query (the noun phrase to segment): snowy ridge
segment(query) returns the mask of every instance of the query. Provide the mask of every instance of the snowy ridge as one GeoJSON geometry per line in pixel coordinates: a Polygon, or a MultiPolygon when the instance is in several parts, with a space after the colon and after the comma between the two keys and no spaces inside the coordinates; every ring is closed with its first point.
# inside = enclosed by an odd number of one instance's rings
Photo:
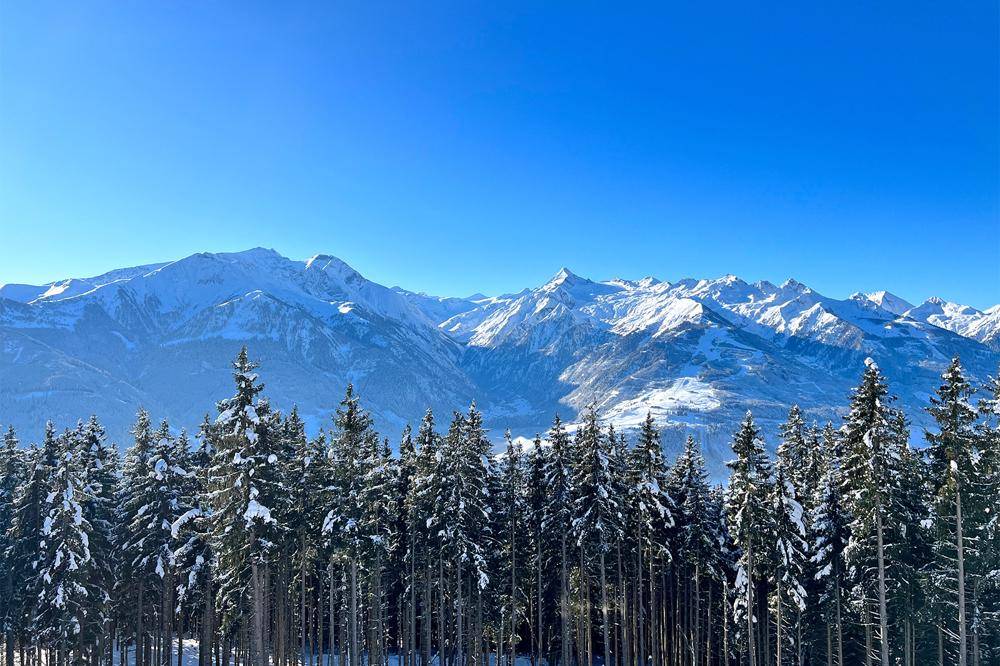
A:
{"type": "Polygon", "coordinates": [[[602,416],[631,427],[650,409],[664,427],[667,446],[676,446],[688,431],[701,437],[714,470],[719,470],[734,425],[749,407],[766,427],[783,419],[790,404],[799,403],[811,420],[839,422],[838,413],[869,355],[878,361],[918,429],[926,417],[922,410],[941,370],[956,353],[977,380],[996,372],[1000,357],[1000,306],[982,311],[932,298],[916,307],[885,291],[831,300],[798,281],[748,283],[733,274],[714,279],[592,281],[563,268],[542,286],[503,296],[438,297],[377,285],[331,254],[321,253],[301,262],[258,248],[236,253],[199,253],[173,262],[123,269],[100,276],[36,286],[9,284],[0,288],[0,417],[33,436],[47,417],[66,424],[95,411],[120,438],[139,404],[192,427],[229,383],[229,361],[243,342],[261,362],[269,397],[283,410],[296,403],[310,428],[325,426],[345,384],[351,381],[388,435],[417,420],[428,406],[446,414],[476,398],[495,434],[510,426],[515,435],[531,436],[546,429],[556,411],[571,421],[586,404],[596,404],[602,416]]]}

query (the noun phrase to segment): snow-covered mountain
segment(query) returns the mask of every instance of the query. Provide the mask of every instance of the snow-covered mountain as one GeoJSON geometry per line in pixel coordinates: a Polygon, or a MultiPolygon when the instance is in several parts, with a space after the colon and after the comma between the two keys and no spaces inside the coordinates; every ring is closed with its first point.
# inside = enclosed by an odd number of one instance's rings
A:
{"type": "Polygon", "coordinates": [[[701,438],[716,474],[721,471],[733,427],[750,407],[771,435],[791,404],[798,402],[812,419],[836,422],[867,356],[877,359],[918,429],[925,422],[924,406],[949,358],[958,354],[976,379],[996,371],[1000,358],[1000,307],[984,312],[932,298],[917,308],[885,291],[832,300],[795,281],[748,283],[731,274],[718,279],[665,282],[652,278],[595,282],[563,269],[542,286],[503,296],[435,297],[377,285],[329,254],[295,262],[268,250],[194,255],[174,262],[123,269],[97,277],[40,285],[0,285],[0,422],[10,421],[28,437],[37,437],[46,418],[63,425],[95,412],[122,441],[138,405],[193,430],[215,401],[231,392],[229,362],[243,342],[262,363],[267,395],[282,409],[297,404],[312,428],[326,426],[347,382],[353,382],[383,430],[392,436],[432,406],[442,419],[475,398],[495,431],[531,436],[546,429],[556,411],[571,421],[584,406],[594,403],[604,417],[622,426],[635,425],[651,409],[663,427],[666,445],[673,448],[689,431],[701,438]]]}

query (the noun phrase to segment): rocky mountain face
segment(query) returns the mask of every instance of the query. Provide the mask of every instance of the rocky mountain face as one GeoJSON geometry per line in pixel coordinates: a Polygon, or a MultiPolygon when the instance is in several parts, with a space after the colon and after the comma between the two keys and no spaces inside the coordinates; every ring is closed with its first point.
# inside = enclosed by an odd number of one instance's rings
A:
{"type": "Polygon", "coordinates": [[[116,440],[128,442],[128,427],[139,405],[193,431],[217,400],[231,393],[230,361],[244,342],[261,362],[267,394],[279,409],[296,405],[313,430],[327,426],[347,383],[352,382],[384,432],[392,438],[431,407],[442,421],[475,398],[498,438],[506,428],[527,438],[546,429],[557,412],[570,421],[587,405],[594,404],[605,419],[627,429],[651,411],[663,428],[665,447],[673,450],[689,432],[701,439],[714,474],[722,476],[732,430],[748,408],[753,410],[771,441],[791,404],[798,403],[812,420],[837,423],[867,356],[879,362],[912,420],[916,442],[928,420],[923,410],[949,359],[957,354],[976,380],[996,372],[1000,358],[1000,306],[984,312],[933,298],[916,307],[889,293],[857,294],[845,300],[830,299],[795,281],[748,283],[732,275],[712,280],[589,280],[564,269],[543,286],[500,297],[439,298],[375,284],[332,255],[318,255],[307,261],[289,260],[270,250],[256,249],[238,253],[193,255],[175,262],[117,270],[102,276],[40,285],[0,285],[0,423],[12,422],[26,440],[39,437],[46,418],[63,427],[96,412],[116,440]]]}

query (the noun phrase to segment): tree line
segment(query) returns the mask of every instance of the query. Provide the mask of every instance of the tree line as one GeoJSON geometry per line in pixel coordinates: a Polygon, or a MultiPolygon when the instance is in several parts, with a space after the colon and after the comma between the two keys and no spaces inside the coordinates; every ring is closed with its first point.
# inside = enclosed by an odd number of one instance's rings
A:
{"type": "Polygon", "coordinates": [[[407,426],[394,453],[349,385],[327,431],[310,438],[296,409],[284,414],[271,407],[245,347],[234,361],[235,388],[193,437],[139,410],[130,447],[120,456],[95,417],[59,434],[50,422],[41,443],[21,448],[12,427],[0,448],[0,625],[5,666],[134,663],[138,666],[181,664],[182,642],[196,642],[198,666],[247,665],[451,666],[578,665],[652,666],[997,664],[1000,655],[1000,378],[974,388],[955,358],[927,406],[935,424],[918,450],[909,445],[910,426],[875,363],[868,361],[841,424],[809,425],[798,407],[791,408],[773,460],[749,411],[734,435],[727,487],[711,485],[697,440],[690,436],[673,465],[665,460],[654,420],[648,416],[632,440],[587,408],[572,432],[556,417],[547,435],[524,447],[507,435],[504,449],[496,454],[475,404],[440,427],[429,410],[414,432],[407,426]]]}

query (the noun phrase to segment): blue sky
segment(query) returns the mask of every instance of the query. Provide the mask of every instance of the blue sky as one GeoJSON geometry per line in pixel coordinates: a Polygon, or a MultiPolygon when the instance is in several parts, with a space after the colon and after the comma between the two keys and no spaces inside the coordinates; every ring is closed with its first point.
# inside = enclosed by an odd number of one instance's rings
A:
{"type": "Polygon", "coordinates": [[[564,4],[532,3],[0,2],[0,281],[41,282],[206,251],[266,246],[296,258],[331,252],[379,282],[442,294],[499,293],[542,282],[562,265],[593,278],[657,276],[665,280],[735,273],[748,279],[798,279],[831,296],[885,288],[913,301],[936,295],[982,307],[1000,302],[1000,168],[998,164],[998,15],[994,2],[910,2],[564,4]]]}

